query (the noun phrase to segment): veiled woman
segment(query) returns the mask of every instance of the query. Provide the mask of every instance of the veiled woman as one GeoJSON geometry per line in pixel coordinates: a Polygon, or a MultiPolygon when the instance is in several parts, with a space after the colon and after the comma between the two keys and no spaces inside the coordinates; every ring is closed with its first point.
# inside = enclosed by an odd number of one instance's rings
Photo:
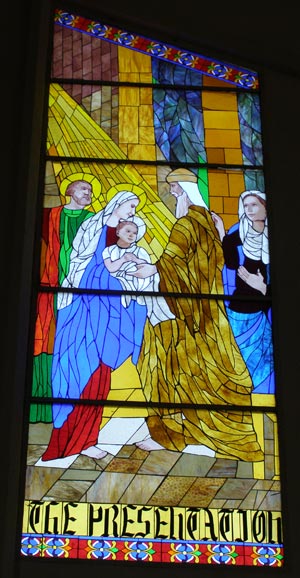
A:
{"type": "Polygon", "coordinates": [[[225,261],[225,266],[223,270],[223,277],[226,294],[232,294],[235,298],[226,303],[227,314],[238,345],[252,378],[254,388],[252,393],[274,393],[274,369],[271,312],[269,303],[260,298],[270,294],[269,248],[268,241],[268,224],[266,210],[266,194],[258,190],[247,190],[240,194],[238,208],[239,222],[232,226],[226,234],[222,220],[218,215],[212,214],[222,242],[225,261]]]}
{"type": "MultiPolygon", "coordinates": [[[[54,347],[52,377],[53,396],[64,399],[105,400],[109,392],[112,370],[120,366],[131,355],[133,363],[137,362],[143,335],[143,330],[146,317],[146,306],[132,300],[127,308],[123,307],[120,295],[91,294],[59,293],[57,324],[54,347]]],[[[115,228],[121,219],[133,219],[140,199],[130,191],[121,191],[112,198],[104,209],[82,224],[74,240],[70,261],[69,274],[61,285],[65,287],[76,287],[89,290],[123,290],[119,280],[111,276],[104,264],[102,254],[105,247],[116,242],[115,228]]],[[[43,461],[56,459],[80,453],[100,459],[106,454],[97,445],[103,407],[95,405],[73,404],[54,404],[53,409],[53,429],[49,445],[42,457],[43,461]]]]}

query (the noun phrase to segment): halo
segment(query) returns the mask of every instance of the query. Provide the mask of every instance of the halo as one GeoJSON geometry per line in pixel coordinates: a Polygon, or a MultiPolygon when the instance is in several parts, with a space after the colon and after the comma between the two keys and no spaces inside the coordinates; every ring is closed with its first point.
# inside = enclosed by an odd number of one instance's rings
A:
{"type": "Polygon", "coordinates": [[[145,205],[146,201],[146,193],[144,189],[132,183],[122,183],[112,186],[107,192],[107,202],[108,202],[113,198],[116,193],[123,191],[127,191],[131,192],[136,195],[139,199],[138,211],[139,210],[145,205]]]}
{"type": "Polygon", "coordinates": [[[79,173],[74,173],[63,179],[60,185],[60,194],[65,198],[67,186],[72,182],[79,180],[83,180],[89,182],[92,186],[93,192],[92,196],[97,199],[99,197],[102,187],[102,186],[98,178],[94,175],[90,173],[82,172],[77,172],[79,173]]]}

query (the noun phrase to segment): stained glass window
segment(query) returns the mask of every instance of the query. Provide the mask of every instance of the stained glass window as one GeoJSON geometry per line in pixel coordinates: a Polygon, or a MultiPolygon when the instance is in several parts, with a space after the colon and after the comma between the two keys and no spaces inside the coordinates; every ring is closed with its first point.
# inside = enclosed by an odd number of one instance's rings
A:
{"type": "Polygon", "coordinates": [[[274,371],[268,214],[269,196],[265,187],[258,73],[118,28],[110,23],[96,21],[62,10],[55,10],[46,138],[42,161],[44,173],[40,219],[40,272],[37,298],[29,414],[28,454],[21,555],[27,557],[51,557],[136,562],[256,566],[282,566],[283,548],[275,376],[274,371]]]}

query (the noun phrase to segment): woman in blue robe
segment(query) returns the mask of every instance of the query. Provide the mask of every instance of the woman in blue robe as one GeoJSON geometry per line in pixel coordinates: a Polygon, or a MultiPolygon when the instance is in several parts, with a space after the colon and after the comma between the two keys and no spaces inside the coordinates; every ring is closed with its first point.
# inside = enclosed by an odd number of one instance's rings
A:
{"type": "Polygon", "coordinates": [[[253,382],[253,393],[266,393],[273,394],[275,389],[271,310],[268,302],[261,299],[262,295],[266,296],[270,295],[270,286],[268,230],[265,193],[255,190],[246,190],[240,195],[238,212],[239,216],[239,222],[232,226],[226,234],[222,218],[212,212],[212,216],[222,242],[225,262],[223,273],[224,293],[234,297],[225,302],[228,318],[241,353],[247,366],[253,382]]]}
{"type": "MultiPolygon", "coordinates": [[[[52,379],[53,397],[74,400],[105,400],[110,390],[111,371],[120,367],[125,360],[131,356],[132,362],[137,363],[143,336],[143,331],[147,313],[147,307],[132,299],[126,308],[122,305],[121,298],[122,286],[119,280],[111,276],[104,264],[102,254],[105,247],[116,242],[115,228],[121,219],[134,219],[136,208],[139,203],[139,198],[131,192],[123,191],[116,194],[107,205],[105,209],[96,214],[81,226],[74,240],[70,261],[69,273],[62,284],[63,288],[74,287],[88,290],[82,293],[59,293],[58,298],[58,313],[53,356],[52,379]],[[117,292],[107,295],[107,291],[117,292]],[[95,289],[101,292],[95,294],[95,289]]],[[[42,462],[81,453],[99,459],[107,453],[97,447],[99,431],[103,412],[103,405],[67,404],[53,404],[53,428],[49,444],[42,457],[42,462]]]]}

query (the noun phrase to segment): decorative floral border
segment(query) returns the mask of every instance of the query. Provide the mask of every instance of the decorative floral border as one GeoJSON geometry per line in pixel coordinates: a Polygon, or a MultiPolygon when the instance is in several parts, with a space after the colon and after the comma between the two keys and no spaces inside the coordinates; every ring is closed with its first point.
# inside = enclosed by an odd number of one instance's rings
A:
{"type": "Polygon", "coordinates": [[[170,45],[152,40],[135,34],[129,33],[116,27],[111,26],[69,13],[63,10],[56,9],[54,19],[56,24],[77,30],[95,37],[104,39],[119,45],[137,50],[146,54],[184,66],[190,69],[197,70],[207,75],[246,89],[258,89],[258,76],[256,72],[209,59],[198,54],[187,51],[180,50],[170,45]]]}
{"type": "Polygon", "coordinates": [[[59,535],[23,534],[21,545],[21,555],[25,557],[60,558],[141,562],[156,562],[223,565],[270,567],[283,567],[283,546],[279,544],[250,544],[215,542],[197,542],[150,540],[136,540],[87,537],[78,537],[59,535]]]}

